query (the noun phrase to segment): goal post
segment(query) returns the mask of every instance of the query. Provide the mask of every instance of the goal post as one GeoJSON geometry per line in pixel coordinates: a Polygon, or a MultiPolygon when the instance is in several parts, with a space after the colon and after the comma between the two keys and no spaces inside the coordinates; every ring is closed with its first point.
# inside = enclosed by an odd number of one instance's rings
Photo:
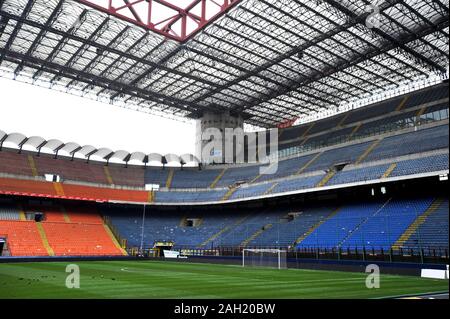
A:
{"type": "Polygon", "coordinates": [[[285,250],[275,249],[243,249],[242,254],[242,267],[266,267],[280,269],[287,269],[287,253],[285,250]]]}

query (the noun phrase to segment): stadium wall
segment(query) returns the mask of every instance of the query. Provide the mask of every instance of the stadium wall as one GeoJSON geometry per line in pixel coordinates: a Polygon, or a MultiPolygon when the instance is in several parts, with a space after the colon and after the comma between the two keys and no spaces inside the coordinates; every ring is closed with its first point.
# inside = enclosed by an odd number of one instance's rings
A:
{"type": "MultiPolygon", "coordinates": [[[[140,261],[144,262],[153,261],[161,261],[183,263],[203,263],[210,264],[233,265],[237,266],[242,265],[242,256],[230,257],[221,256],[219,257],[210,257],[194,256],[184,259],[179,259],[153,258],[146,258],[127,256],[100,256],[98,257],[16,257],[0,258],[0,264],[13,263],[51,262],[71,262],[94,261],[140,261]]],[[[287,259],[287,267],[290,269],[303,269],[329,271],[335,271],[350,272],[365,273],[367,266],[375,263],[368,261],[347,261],[325,260],[297,259],[287,259]]],[[[446,265],[441,264],[401,263],[394,263],[376,262],[383,274],[417,276],[421,276],[421,269],[425,269],[446,270],[446,265]]]]}

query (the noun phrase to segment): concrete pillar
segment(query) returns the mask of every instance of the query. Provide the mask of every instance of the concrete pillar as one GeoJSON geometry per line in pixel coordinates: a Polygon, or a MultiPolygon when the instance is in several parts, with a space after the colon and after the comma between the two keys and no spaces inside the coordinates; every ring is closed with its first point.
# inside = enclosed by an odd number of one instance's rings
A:
{"type": "MultiPolygon", "coordinates": [[[[196,155],[203,164],[211,164],[211,158],[204,158],[203,154],[206,146],[211,143],[211,140],[202,140],[203,135],[207,129],[217,129],[217,132],[220,132],[222,139],[218,141],[219,149],[214,149],[214,163],[221,164],[225,162],[225,143],[231,142],[226,139],[225,129],[243,129],[244,125],[244,119],[240,116],[232,116],[227,112],[221,113],[205,112],[201,118],[197,120],[196,127],[196,155]]],[[[244,144],[238,141],[237,149],[244,149],[244,144]]]]}

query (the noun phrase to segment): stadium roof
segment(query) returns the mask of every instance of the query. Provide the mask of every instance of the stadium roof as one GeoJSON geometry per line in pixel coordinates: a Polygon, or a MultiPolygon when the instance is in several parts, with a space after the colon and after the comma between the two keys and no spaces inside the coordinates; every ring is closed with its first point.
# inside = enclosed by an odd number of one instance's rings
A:
{"type": "Polygon", "coordinates": [[[55,155],[55,159],[61,153],[65,156],[83,158],[88,161],[92,158],[106,162],[113,161],[127,163],[132,162],[135,164],[144,165],[155,163],[155,162],[162,165],[170,163],[175,163],[179,165],[193,164],[197,166],[200,162],[197,157],[191,154],[184,154],[180,156],[173,154],[167,154],[164,156],[157,153],[145,154],[141,152],[130,152],[123,150],[114,151],[108,148],[97,148],[91,145],[81,145],[73,142],[65,143],[57,139],[46,140],[39,136],[28,137],[20,133],[14,133],[8,134],[0,130],[0,152],[4,146],[16,149],[21,153],[23,149],[34,151],[38,154],[45,153],[55,155]]]}
{"type": "MultiPolygon", "coordinates": [[[[199,117],[205,110],[243,115],[246,123],[261,127],[271,127],[322,111],[335,109],[344,104],[387,91],[399,86],[435,75],[445,75],[448,69],[449,51],[448,43],[449,31],[448,1],[402,0],[379,1],[375,8],[369,0],[272,0],[211,1],[221,5],[219,13],[189,29],[192,34],[180,34],[166,27],[155,31],[155,23],[147,17],[148,26],[139,25],[137,18],[142,12],[128,14],[128,18],[118,17],[118,12],[91,8],[102,1],[78,0],[0,0],[0,75],[51,87],[147,112],[169,114],[181,117],[199,117]]],[[[114,0],[115,9],[130,10],[132,5],[143,1],[114,0]]],[[[185,7],[173,16],[175,22],[187,15],[185,7]]],[[[200,1],[159,1],[150,2],[177,4],[181,3],[192,4],[200,1]]]]}

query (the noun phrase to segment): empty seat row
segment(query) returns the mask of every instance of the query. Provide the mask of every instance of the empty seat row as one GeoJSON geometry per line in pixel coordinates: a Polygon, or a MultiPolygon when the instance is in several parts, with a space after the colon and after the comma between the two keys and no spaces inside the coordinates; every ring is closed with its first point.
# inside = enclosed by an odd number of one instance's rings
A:
{"type": "Polygon", "coordinates": [[[43,225],[49,244],[56,256],[107,256],[122,255],[122,252],[116,247],[102,224],[68,223],[60,223],[44,222],[43,225]]]}
{"type": "Polygon", "coordinates": [[[40,212],[44,214],[44,220],[38,223],[33,220],[20,221],[16,220],[0,220],[0,237],[6,238],[6,248],[9,252],[11,256],[17,257],[26,256],[46,256],[53,254],[56,256],[110,256],[123,255],[122,251],[116,244],[111,236],[107,231],[104,225],[101,217],[96,210],[95,206],[71,206],[63,207],[38,206],[34,207],[25,207],[27,213],[40,212]],[[63,214],[68,214],[69,220],[65,219],[63,214]]]}
{"type": "MultiPolygon", "coordinates": [[[[285,207],[232,209],[207,209],[176,212],[161,211],[147,208],[144,216],[142,208],[132,208],[109,207],[102,210],[103,214],[109,218],[122,237],[128,240],[129,247],[139,247],[142,243],[146,247],[152,247],[156,241],[165,241],[174,242],[176,247],[225,247],[236,246],[259,247],[297,247],[298,249],[313,248],[370,249],[389,251],[399,241],[403,234],[408,233],[411,225],[428,211],[435,201],[432,197],[420,198],[396,198],[358,202],[351,202],[338,204],[329,202],[325,204],[315,205],[296,204],[285,207]],[[185,221],[193,218],[196,222],[188,226],[185,221]]],[[[439,208],[433,212],[406,242],[405,246],[416,248],[423,247],[434,247],[448,250],[448,200],[443,200],[439,208]]]]}
{"type": "Polygon", "coordinates": [[[7,247],[11,256],[48,256],[48,253],[44,246],[36,225],[35,221],[4,221],[0,220],[0,236],[6,237],[7,247]]]}
{"type": "Polygon", "coordinates": [[[340,209],[337,213],[316,229],[297,246],[300,248],[352,248],[369,248],[389,250],[413,222],[429,208],[433,200],[429,198],[421,199],[403,199],[399,200],[393,199],[385,202],[377,201],[370,203],[363,203],[345,206],[340,209]]]}

